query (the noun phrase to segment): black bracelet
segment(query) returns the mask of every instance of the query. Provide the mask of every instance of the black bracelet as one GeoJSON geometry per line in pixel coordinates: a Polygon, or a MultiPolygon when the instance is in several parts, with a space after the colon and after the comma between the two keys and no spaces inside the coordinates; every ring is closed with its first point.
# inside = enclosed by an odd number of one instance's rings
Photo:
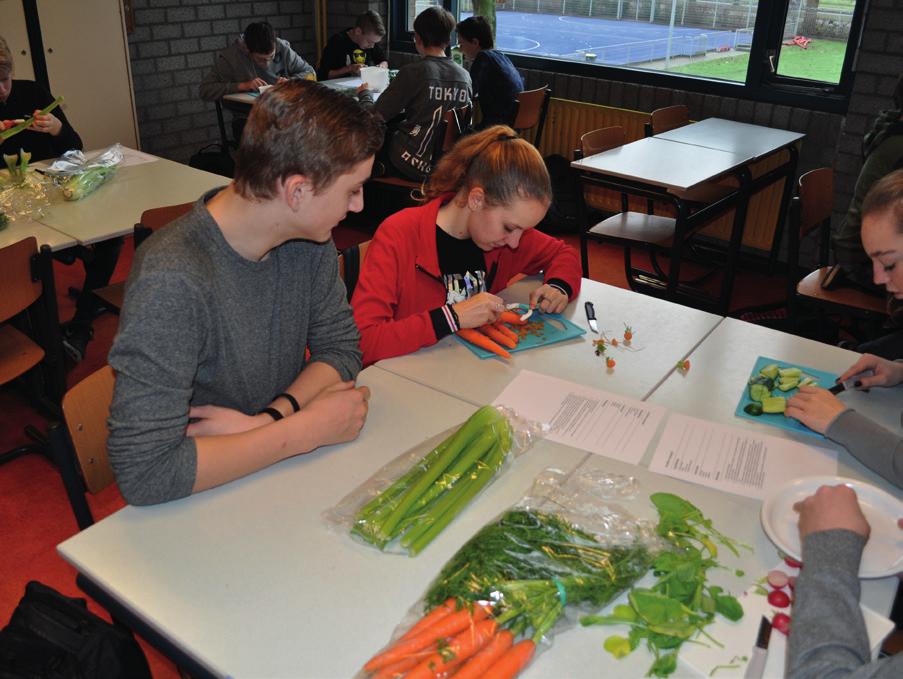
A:
{"type": "Polygon", "coordinates": [[[456,312],[453,307],[453,305],[449,304],[447,306],[450,312],[455,324],[459,330],[461,326],[460,321],[456,312]]]}
{"type": "Polygon", "coordinates": [[[278,398],[282,397],[289,401],[294,413],[299,412],[301,408],[298,402],[291,394],[285,393],[280,393],[275,397],[278,398]]]}
{"type": "Polygon", "coordinates": [[[276,409],[272,407],[267,407],[262,410],[261,413],[265,413],[271,416],[275,422],[276,421],[280,420],[284,417],[282,413],[276,409]]]}

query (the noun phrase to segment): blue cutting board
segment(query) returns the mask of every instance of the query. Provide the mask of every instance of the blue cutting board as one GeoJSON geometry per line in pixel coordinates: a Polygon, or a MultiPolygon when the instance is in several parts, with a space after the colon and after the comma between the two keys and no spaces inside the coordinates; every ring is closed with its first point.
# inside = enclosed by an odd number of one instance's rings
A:
{"type": "MultiPolygon", "coordinates": [[[[529,334],[520,340],[516,348],[507,350],[512,353],[523,351],[572,339],[584,335],[586,330],[569,321],[559,314],[542,314],[535,312],[528,321],[533,322],[540,320],[544,321],[544,326],[541,336],[529,334]]],[[[481,359],[492,358],[500,358],[494,353],[471,344],[456,336],[454,337],[463,344],[481,359]]],[[[527,307],[523,307],[525,312],[527,307]]]]}
{"type": "MultiPolygon", "coordinates": [[[[750,415],[744,411],[745,406],[753,402],[749,396],[748,383],[743,386],[742,395],[735,412],[736,416],[783,429],[824,439],[823,435],[812,430],[793,418],[789,418],[781,413],[773,414],[764,413],[759,416],[750,415]]],[[[759,356],[749,376],[752,377],[758,375],[760,370],[770,364],[775,363],[782,367],[798,367],[803,371],[803,375],[812,377],[818,381],[817,387],[828,388],[834,385],[838,375],[770,358],[759,356]]],[[[775,388],[772,393],[776,396],[780,395],[788,399],[798,392],[798,388],[783,392],[775,388]]]]}

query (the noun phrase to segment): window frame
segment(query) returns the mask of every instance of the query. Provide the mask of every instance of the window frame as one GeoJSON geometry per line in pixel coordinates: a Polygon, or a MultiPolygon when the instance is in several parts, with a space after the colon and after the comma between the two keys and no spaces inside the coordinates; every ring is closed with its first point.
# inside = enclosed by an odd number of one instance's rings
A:
{"type": "MultiPolygon", "coordinates": [[[[825,112],[843,114],[847,112],[855,74],[853,68],[859,48],[868,0],[856,0],[839,84],[826,83],[771,73],[768,64],[769,51],[779,51],[790,0],[760,0],[756,15],[746,82],[721,81],[698,76],[563,60],[541,56],[529,56],[513,52],[505,52],[518,68],[665,88],[718,96],[738,98],[825,112]]],[[[392,29],[390,47],[392,51],[415,53],[412,33],[407,30],[407,0],[389,0],[389,11],[392,29]]],[[[459,0],[443,0],[440,4],[457,16],[459,0]]]]}

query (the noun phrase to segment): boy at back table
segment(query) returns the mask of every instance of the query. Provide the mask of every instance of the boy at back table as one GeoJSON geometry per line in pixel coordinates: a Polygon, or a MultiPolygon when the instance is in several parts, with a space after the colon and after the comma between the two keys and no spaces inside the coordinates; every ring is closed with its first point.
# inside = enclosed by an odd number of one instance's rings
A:
{"type": "MultiPolygon", "coordinates": [[[[415,48],[423,59],[404,66],[372,107],[388,123],[399,117],[399,123],[387,131],[385,157],[394,173],[419,182],[430,174],[435,133],[446,111],[471,104],[472,92],[470,74],[445,54],[455,22],[451,13],[440,7],[430,6],[417,16],[413,23],[415,48]]],[[[362,102],[368,103],[373,100],[365,88],[359,95],[362,102]]]]}
{"type": "Polygon", "coordinates": [[[341,31],[330,38],[323,51],[317,73],[319,80],[352,76],[357,76],[363,66],[376,66],[389,68],[384,51],[379,44],[385,36],[386,30],[380,15],[373,10],[369,10],[358,16],[354,27],[341,31]]]}
{"type": "Polygon", "coordinates": [[[362,185],[368,178],[383,135],[378,120],[349,96],[312,82],[289,80],[264,93],[252,110],[237,155],[234,182],[201,196],[190,213],[155,233],[137,253],[129,279],[118,333],[108,358],[117,375],[109,422],[108,455],[124,498],[131,504],[153,504],[180,498],[236,479],[291,456],[356,438],[366,418],[369,391],[353,382],[361,366],[359,337],[340,277],[331,231],[347,212],[363,208],[362,185]]]}

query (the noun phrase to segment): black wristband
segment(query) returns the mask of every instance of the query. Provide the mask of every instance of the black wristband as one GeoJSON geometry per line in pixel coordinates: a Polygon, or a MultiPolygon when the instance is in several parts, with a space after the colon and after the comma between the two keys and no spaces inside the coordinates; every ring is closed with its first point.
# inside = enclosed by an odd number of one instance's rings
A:
{"type": "Polygon", "coordinates": [[[262,410],[261,413],[265,413],[269,415],[276,421],[283,419],[283,414],[275,408],[271,407],[267,407],[262,410]]]}
{"type": "Polygon", "coordinates": [[[294,413],[299,412],[301,408],[298,402],[291,394],[285,393],[281,393],[276,396],[277,399],[281,397],[286,399],[290,403],[294,413]]]}

